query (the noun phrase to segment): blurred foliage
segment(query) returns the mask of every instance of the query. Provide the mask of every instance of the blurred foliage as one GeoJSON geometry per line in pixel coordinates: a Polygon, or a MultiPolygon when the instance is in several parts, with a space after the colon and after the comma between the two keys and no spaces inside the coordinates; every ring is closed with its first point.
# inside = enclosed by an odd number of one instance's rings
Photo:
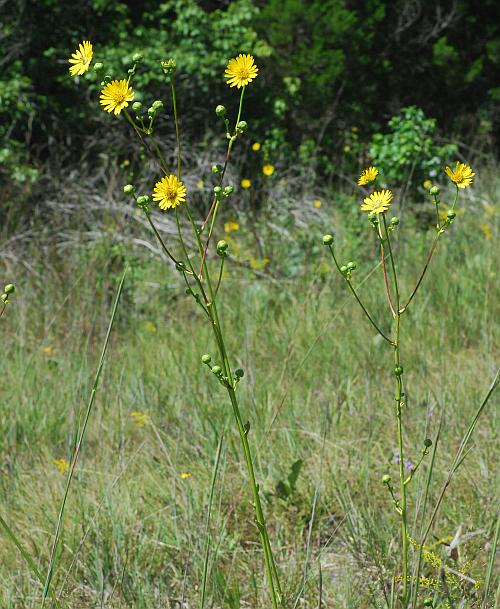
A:
{"type": "Polygon", "coordinates": [[[383,170],[382,178],[385,182],[394,186],[401,185],[410,177],[421,183],[426,179],[435,178],[442,170],[443,165],[451,158],[455,157],[458,147],[454,144],[436,145],[433,138],[436,130],[436,120],[426,118],[422,110],[413,106],[402,109],[401,114],[394,116],[388,123],[390,132],[385,134],[377,133],[373,135],[369,151],[374,164],[383,170]]]}
{"type": "MultiPolygon", "coordinates": [[[[448,140],[459,137],[473,147],[498,152],[500,127],[498,72],[500,64],[500,22],[490,17],[497,12],[497,1],[447,0],[430,3],[423,0],[357,0],[315,0],[305,3],[300,0],[172,0],[118,1],[92,0],[76,4],[67,0],[0,0],[0,68],[0,180],[15,192],[29,192],[36,177],[38,163],[59,154],[61,167],[75,165],[91,140],[99,152],[101,125],[111,119],[97,107],[98,81],[92,72],[82,77],[91,86],[80,86],[69,76],[67,58],[84,37],[94,43],[95,59],[105,63],[107,73],[118,78],[127,73],[133,53],[141,50],[145,55],[134,81],[138,99],[169,98],[158,61],[167,57],[176,59],[179,103],[185,137],[208,147],[213,139],[213,110],[217,103],[234,103],[234,93],[224,83],[223,72],[227,59],[241,51],[254,53],[261,73],[247,93],[246,114],[253,134],[261,141],[264,158],[276,163],[279,158],[313,167],[319,175],[329,177],[357,170],[369,158],[366,144],[375,132],[383,132],[388,121],[406,106],[416,106],[434,120],[448,140]]],[[[394,159],[394,138],[407,135],[414,145],[440,159],[431,142],[415,142],[427,119],[414,115],[418,122],[413,131],[402,124],[384,140],[374,139],[372,148],[379,157],[394,159]]],[[[391,170],[398,181],[409,163],[406,149],[391,170]]],[[[119,154],[121,126],[117,125],[113,153],[119,154]]],[[[428,173],[428,166],[418,168],[428,173]]]]}

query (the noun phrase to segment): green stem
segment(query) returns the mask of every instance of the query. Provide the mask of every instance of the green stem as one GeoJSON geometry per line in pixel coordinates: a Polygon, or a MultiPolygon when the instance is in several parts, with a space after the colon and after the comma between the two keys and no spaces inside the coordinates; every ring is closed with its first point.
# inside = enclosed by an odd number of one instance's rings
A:
{"type": "Polygon", "coordinates": [[[394,343],[379,327],[368,312],[351,283],[344,275],[341,271],[332,246],[329,244],[329,248],[336,267],[339,273],[343,276],[347,283],[351,291],[368,319],[372,325],[376,330],[389,344],[394,345],[394,343]]]}
{"type": "Polygon", "coordinates": [[[405,480],[404,463],[403,426],[402,422],[403,390],[403,385],[400,370],[401,366],[400,353],[400,300],[398,283],[394,257],[385,215],[386,214],[382,214],[386,240],[387,242],[394,284],[396,306],[394,352],[394,370],[396,377],[396,408],[399,463],[400,492],[401,496],[400,506],[401,514],[401,529],[403,561],[403,606],[407,607],[408,591],[408,543],[407,520],[407,497],[405,480]]]}
{"type": "MultiPolygon", "coordinates": [[[[182,263],[175,258],[168,249],[163,240],[157,229],[152,221],[150,213],[148,210],[144,210],[149,223],[163,250],[168,257],[173,261],[176,266],[182,263]]],[[[191,272],[186,270],[185,272],[191,274],[191,272]]]]}
{"type": "Polygon", "coordinates": [[[170,77],[171,90],[173,105],[174,118],[176,134],[177,148],[177,177],[180,182],[181,176],[181,155],[180,132],[179,123],[177,111],[177,107],[175,89],[173,76],[170,77]]]}

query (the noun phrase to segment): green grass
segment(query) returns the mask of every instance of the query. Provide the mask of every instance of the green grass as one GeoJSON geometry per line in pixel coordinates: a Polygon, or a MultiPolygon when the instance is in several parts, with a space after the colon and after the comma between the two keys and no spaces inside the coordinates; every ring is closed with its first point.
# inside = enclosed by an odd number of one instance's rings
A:
{"type": "MultiPolygon", "coordinates": [[[[153,608],[199,606],[207,538],[207,510],[218,443],[223,439],[209,530],[208,607],[269,607],[263,576],[264,571],[242,457],[225,392],[199,360],[204,352],[216,353],[207,325],[183,290],[178,277],[157,261],[136,263],[124,290],[87,435],[68,501],[53,584],[65,607],[153,608]],[[130,412],[148,412],[152,423],[139,428],[130,412]]],[[[258,276],[229,262],[230,274],[222,284],[222,318],[233,360],[246,371],[239,390],[244,417],[248,422],[273,545],[291,606],[318,608],[320,564],[323,607],[361,608],[384,605],[381,580],[389,598],[392,578],[400,574],[398,517],[380,480],[385,472],[397,477],[397,466],[391,462],[396,443],[391,349],[376,336],[331,265],[325,249],[303,245],[302,274],[286,271],[286,240],[268,234],[263,253],[272,252],[269,268],[258,276]],[[284,499],[276,490],[297,460],[304,461],[295,489],[284,499]]],[[[77,423],[85,410],[123,261],[104,241],[94,252],[39,256],[36,240],[25,253],[33,273],[14,265],[7,270],[19,289],[1,323],[3,348],[0,423],[0,512],[42,573],[46,572],[65,480],[52,461],[70,457],[77,423]]],[[[464,433],[495,375],[498,358],[498,246],[480,230],[482,208],[478,199],[444,237],[426,280],[402,326],[402,350],[406,381],[405,442],[410,459],[417,459],[424,439],[441,429],[428,502],[432,509],[464,433]]],[[[494,396],[477,424],[466,459],[451,482],[428,542],[451,541],[459,528],[464,536],[453,568],[483,582],[488,571],[498,515],[498,396],[494,396]]],[[[355,285],[368,275],[359,292],[378,320],[388,320],[380,272],[375,244],[362,238],[350,211],[337,215],[340,259],[358,258],[355,285]]],[[[0,531],[0,607],[25,609],[40,606],[41,585],[8,537],[0,531]]],[[[396,238],[403,295],[411,291],[432,236],[416,231],[407,211],[396,238]]],[[[410,490],[411,535],[418,539],[422,514],[414,512],[423,497],[427,468],[422,468],[410,490]]],[[[482,589],[463,583],[464,607],[481,607],[482,589]]],[[[319,243],[329,225],[307,229],[309,243],[319,243]]],[[[424,561],[424,576],[439,581],[440,572],[424,561]]],[[[499,584],[494,571],[489,585],[491,600],[499,584]]],[[[444,558],[446,545],[436,544],[435,553],[444,558]]],[[[438,596],[443,607],[447,595],[440,589],[438,596]]]]}

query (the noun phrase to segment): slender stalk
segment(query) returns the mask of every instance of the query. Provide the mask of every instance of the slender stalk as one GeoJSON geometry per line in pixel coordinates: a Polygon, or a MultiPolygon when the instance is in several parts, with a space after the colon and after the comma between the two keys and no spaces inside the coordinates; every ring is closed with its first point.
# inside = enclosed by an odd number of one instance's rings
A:
{"type": "Polygon", "coordinates": [[[177,177],[180,182],[181,176],[181,153],[180,134],[179,119],[178,121],[177,107],[176,96],[175,92],[174,79],[172,75],[170,78],[171,90],[173,106],[174,118],[176,134],[177,148],[177,177]]]}
{"type": "MultiPolygon", "coordinates": [[[[360,299],[352,285],[350,281],[345,277],[347,283],[351,291],[368,319],[372,325],[376,330],[389,344],[394,345],[394,343],[379,327],[368,312],[366,308],[360,299]]],[[[340,269],[340,267],[336,258],[332,245],[328,245],[333,259],[339,273],[344,276],[340,269]]]]}
{"type": "MultiPolygon", "coordinates": [[[[173,261],[176,266],[182,263],[176,259],[171,253],[168,249],[163,240],[156,227],[152,221],[150,211],[145,209],[145,213],[149,223],[163,250],[166,255],[173,261]]],[[[186,270],[189,275],[193,273],[190,271],[186,270]]]]}
{"type": "Polygon", "coordinates": [[[89,419],[93,406],[104,362],[105,356],[116,314],[125,278],[128,269],[125,269],[118,287],[108,327],[94,381],[83,422],[82,428],[78,436],[74,450],[63,497],[59,512],[57,524],[49,562],[49,566],[45,582],[41,605],[42,609],[45,605],[46,599],[49,593],[54,571],[57,550],[59,542],[65,508],[69,491],[75,470],[79,454],[85,435],[89,419]]]}
{"type": "Polygon", "coordinates": [[[396,378],[396,405],[397,427],[399,462],[400,494],[400,503],[403,570],[403,606],[407,607],[408,587],[408,543],[407,520],[407,498],[404,467],[404,452],[403,435],[402,412],[404,394],[401,373],[400,346],[400,299],[397,275],[392,247],[386,220],[385,213],[380,215],[382,215],[385,234],[387,242],[393,277],[396,309],[395,324],[396,324],[394,345],[394,370],[396,378]]]}

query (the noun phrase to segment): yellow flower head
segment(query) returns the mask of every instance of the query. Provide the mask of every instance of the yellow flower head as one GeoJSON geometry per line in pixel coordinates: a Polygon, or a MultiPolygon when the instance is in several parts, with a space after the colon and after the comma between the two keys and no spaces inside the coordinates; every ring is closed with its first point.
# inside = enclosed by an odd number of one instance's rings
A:
{"type": "Polygon", "coordinates": [[[375,191],[368,197],[364,199],[364,202],[361,208],[362,211],[373,212],[377,214],[385,212],[389,207],[393,198],[392,191],[383,189],[385,190],[379,191],[375,191]]]}
{"type": "Polygon", "coordinates": [[[118,115],[125,108],[130,104],[127,103],[134,99],[134,92],[126,80],[113,80],[102,89],[100,97],[100,103],[105,111],[118,115]]]}
{"type": "Polygon", "coordinates": [[[182,479],[187,479],[191,477],[191,473],[187,472],[188,471],[184,471],[180,473],[181,480],[182,479]]]}
{"type": "Polygon", "coordinates": [[[245,178],[241,182],[241,187],[244,189],[249,189],[251,186],[251,182],[250,180],[245,178]]]}
{"type": "Polygon", "coordinates": [[[135,424],[139,427],[143,427],[150,422],[150,418],[148,413],[146,412],[132,411],[131,416],[134,420],[135,424]]]}
{"type": "Polygon", "coordinates": [[[472,184],[475,174],[472,170],[470,166],[466,165],[465,163],[461,163],[457,161],[455,171],[453,171],[448,165],[445,170],[451,181],[455,183],[458,188],[466,188],[472,184]]]}
{"type": "Polygon", "coordinates": [[[261,146],[262,145],[258,142],[255,142],[252,146],[252,150],[256,152],[260,150],[261,146]]]}
{"type": "Polygon", "coordinates": [[[230,234],[231,232],[236,231],[240,229],[239,223],[230,221],[231,222],[226,222],[224,225],[224,230],[226,234],[230,234]]]}
{"type": "Polygon", "coordinates": [[[64,474],[69,468],[69,462],[65,459],[56,459],[52,461],[61,474],[64,474]]]}
{"type": "Polygon", "coordinates": [[[323,203],[319,200],[313,200],[312,203],[313,206],[317,208],[320,208],[322,204],[323,203]]]}
{"type": "Polygon", "coordinates": [[[379,173],[377,167],[371,166],[362,171],[359,177],[357,182],[359,186],[363,186],[368,184],[374,181],[379,173]]]}
{"type": "Polygon", "coordinates": [[[426,190],[430,190],[430,189],[433,185],[431,181],[427,179],[427,180],[424,181],[422,185],[426,190]]]}
{"type": "Polygon", "coordinates": [[[177,207],[186,200],[186,189],[182,182],[178,180],[176,176],[170,175],[163,178],[158,182],[156,184],[152,195],[152,199],[157,202],[160,208],[164,210],[177,207]]]}
{"type": "Polygon", "coordinates": [[[270,176],[274,173],[275,169],[275,167],[271,164],[267,164],[263,166],[262,171],[264,175],[269,177],[270,176]]]}
{"type": "Polygon", "coordinates": [[[89,41],[85,40],[81,44],[80,42],[78,49],[74,52],[69,60],[68,60],[70,64],[74,64],[69,67],[70,76],[82,75],[89,69],[93,56],[93,49],[92,45],[89,41]]]}
{"type": "Polygon", "coordinates": [[[252,55],[245,54],[241,54],[234,58],[229,60],[225,73],[225,77],[229,86],[232,87],[236,86],[238,89],[247,85],[254,79],[257,77],[258,69],[255,63],[252,55]]]}

